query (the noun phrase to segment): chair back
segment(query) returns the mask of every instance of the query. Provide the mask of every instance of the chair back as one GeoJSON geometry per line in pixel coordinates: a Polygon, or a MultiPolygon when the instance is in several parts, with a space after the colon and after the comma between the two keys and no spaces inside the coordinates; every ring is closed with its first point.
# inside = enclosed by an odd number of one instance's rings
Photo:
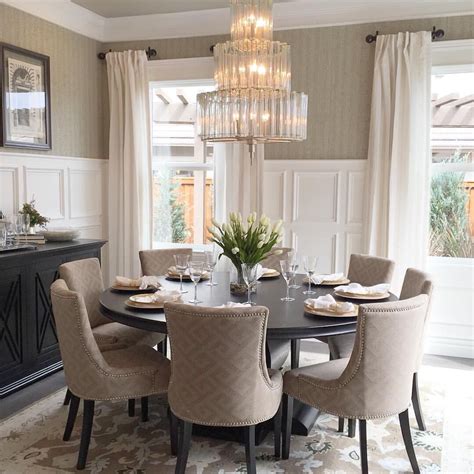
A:
{"type": "Polygon", "coordinates": [[[360,305],[355,345],[347,367],[338,382],[345,387],[345,405],[349,413],[360,418],[370,419],[398,414],[407,409],[410,403],[413,374],[416,366],[420,344],[423,336],[423,330],[428,300],[427,295],[421,295],[414,298],[394,302],[360,305]]]}
{"type": "Polygon", "coordinates": [[[60,279],[54,282],[51,287],[51,297],[54,317],[65,374],[67,384],[72,393],[81,398],[94,399],[94,393],[102,384],[103,374],[107,366],[93,335],[86,307],[83,296],[77,292],[71,291],[64,280],[60,279]]]}
{"type": "Polygon", "coordinates": [[[276,255],[271,255],[261,262],[261,265],[265,268],[273,269],[277,271],[281,272],[281,268],[280,263],[281,260],[285,260],[288,258],[288,254],[294,250],[291,248],[282,247],[278,248],[274,248],[273,250],[279,250],[283,253],[276,255]]]}
{"type": "Polygon", "coordinates": [[[99,298],[104,289],[103,278],[99,261],[96,257],[87,259],[79,260],[62,264],[59,268],[60,278],[64,280],[68,288],[72,291],[79,293],[84,299],[91,327],[94,328],[102,324],[110,323],[110,320],[103,316],[100,310],[99,298]]]}
{"type": "Polygon", "coordinates": [[[165,275],[170,267],[175,265],[174,256],[180,254],[192,256],[192,248],[175,248],[172,249],[143,250],[139,252],[139,256],[143,275],[150,276],[158,276],[165,275]]]}
{"type": "Polygon", "coordinates": [[[263,307],[239,308],[217,308],[199,307],[183,304],[170,303],[165,305],[165,311],[171,350],[171,378],[168,393],[170,408],[177,417],[185,421],[212,426],[243,426],[256,424],[272,417],[276,410],[273,403],[269,406],[264,399],[271,389],[270,379],[265,362],[265,339],[268,313],[268,309],[263,307]]]}
{"type": "Polygon", "coordinates": [[[433,282],[431,278],[428,274],[416,269],[408,268],[406,272],[400,295],[400,300],[412,298],[419,295],[424,294],[428,296],[428,304],[425,319],[423,340],[421,341],[419,353],[417,362],[416,371],[418,371],[421,365],[424,352],[424,342],[426,335],[429,320],[431,313],[431,307],[433,287],[433,282]]]}
{"type": "Polygon", "coordinates": [[[391,260],[384,258],[372,256],[356,254],[351,254],[347,277],[351,282],[358,283],[365,286],[372,286],[381,283],[391,283],[392,278],[395,266],[395,262],[391,260]]]}

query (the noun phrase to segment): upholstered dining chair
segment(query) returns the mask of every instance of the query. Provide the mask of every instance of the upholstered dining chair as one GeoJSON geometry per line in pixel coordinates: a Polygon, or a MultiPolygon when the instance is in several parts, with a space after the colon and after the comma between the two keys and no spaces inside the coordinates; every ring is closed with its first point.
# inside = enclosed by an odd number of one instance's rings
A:
{"type": "Polygon", "coordinates": [[[261,265],[265,268],[273,269],[280,272],[281,270],[280,261],[288,258],[288,254],[293,251],[293,248],[282,247],[280,248],[275,248],[272,250],[279,250],[283,253],[276,255],[271,255],[261,262],[261,265]]]}
{"type": "MultiPolygon", "coordinates": [[[[425,333],[428,326],[428,320],[430,315],[431,299],[433,288],[433,283],[429,275],[417,269],[410,268],[406,271],[400,295],[400,300],[408,299],[423,294],[428,296],[429,300],[425,320],[425,333]]],[[[331,357],[333,359],[347,358],[351,356],[355,341],[355,334],[348,334],[338,337],[330,337],[328,341],[331,357]]],[[[418,373],[421,366],[423,355],[423,342],[420,347],[415,371],[413,375],[412,390],[412,404],[419,429],[425,432],[426,428],[422,412],[419,394],[418,379],[418,373]]],[[[349,428],[349,435],[353,438],[355,429],[351,421],[349,428]]],[[[344,430],[344,420],[339,420],[340,431],[344,430]]]]}
{"type": "Polygon", "coordinates": [[[71,436],[81,398],[84,402],[83,423],[77,465],[78,470],[84,469],[86,464],[93,423],[95,400],[125,400],[142,398],[142,420],[147,418],[148,396],[167,393],[170,374],[170,362],[163,355],[147,345],[135,345],[131,347],[121,348],[114,345],[106,350],[100,348],[93,334],[85,301],[82,295],[69,289],[64,280],[56,280],[51,287],[52,305],[67,384],[71,393],[70,408],[63,439],[67,442],[71,436]]]}
{"type": "MultiPolygon", "coordinates": [[[[99,298],[105,288],[99,260],[95,258],[90,258],[66,263],[59,267],[60,278],[64,280],[69,289],[80,294],[84,299],[93,335],[100,349],[104,350],[114,348],[117,344],[123,347],[129,347],[138,344],[144,344],[153,347],[165,339],[164,335],[130,327],[110,320],[101,314],[99,298]]],[[[134,413],[134,400],[130,400],[129,412],[132,417],[134,413]]],[[[65,404],[69,403],[69,393],[66,393],[65,404]]]]}
{"type": "Polygon", "coordinates": [[[165,275],[170,267],[175,265],[174,255],[187,255],[192,256],[193,250],[190,248],[176,248],[172,249],[165,249],[145,250],[139,251],[139,256],[141,264],[142,272],[145,275],[165,275]]]}
{"type": "Polygon", "coordinates": [[[221,427],[233,427],[243,429],[245,440],[245,448],[248,474],[256,473],[255,446],[255,425],[274,418],[275,428],[275,456],[280,457],[281,406],[282,377],[279,371],[267,369],[265,361],[265,346],[268,309],[264,307],[234,308],[211,308],[172,303],[166,303],[165,309],[171,352],[171,376],[168,394],[169,403],[175,425],[179,422],[182,426],[179,444],[176,473],[185,473],[193,424],[221,427]]]}
{"type": "MultiPolygon", "coordinates": [[[[408,408],[411,396],[412,377],[418,361],[420,345],[422,341],[428,301],[426,294],[396,302],[365,304],[360,306],[354,349],[349,359],[338,359],[319,364],[291,370],[284,374],[284,390],[283,403],[285,413],[292,413],[293,399],[295,398],[326,413],[359,421],[360,446],[362,473],[368,473],[366,421],[398,415],[404,442],[412,468],[415,473],[420,472],[412,442],[409,423],[408,408]]],[[[289,458],[291,422],[291,417],[285,417],[283,424],[283,444],[282,455],[284,459],[289,458]]]]}

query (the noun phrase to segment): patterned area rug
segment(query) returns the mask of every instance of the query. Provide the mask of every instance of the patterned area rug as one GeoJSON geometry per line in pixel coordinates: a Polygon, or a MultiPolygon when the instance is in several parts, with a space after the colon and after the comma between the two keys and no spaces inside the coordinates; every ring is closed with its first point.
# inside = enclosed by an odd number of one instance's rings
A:
{"type": "MultiPolygon", "coordinates": [[[[146,423],[139,422],[139,407],[135,418],[128,417],[125,402],[110,403],[104,402],[97,403],[93,432],[86,471],[94,473],[141,474],[156,473],[165,474],[174,472],[175,460],[170,454],[166,400],[154,399],[150,405],[150,421],[146,423]]],[[[64,394],[62,390],[29,407],[23,411],[0,423],[0,472],[5,474],[75,472],[82,417],[79,413],[71,441],[65,443],[62,439],[68,409],[62,405],[64,394]]],[[[290,460],[285,461],[273,459],[273,438],[271,433],[257,449],[257,468],[259,473],[341,473],[360,472],[358,437],[352,439],[337,433],[337,418],[322,414],[309,437],[292,436],[290,460]]],[[[412,434],[418,460],[423,473],[441,472],[442,433],[444,406],[444,391],[427,370],[423,373],[422,400],[428,431],[423,432],[413,429],[412,434]]],[[[368,423],[369,472],[412,472],[405,452],[397,417],[368,423]]],[[[192,474],[209,473],[221,474],[246,472],[244,447],[236,443],[193,437],[187,472],[192,474]]],[[[301,366],[314,362],[314,355],[303,354],[301,366]]],[[[416,426],[413,417],[410,425],[416,426]]]]}

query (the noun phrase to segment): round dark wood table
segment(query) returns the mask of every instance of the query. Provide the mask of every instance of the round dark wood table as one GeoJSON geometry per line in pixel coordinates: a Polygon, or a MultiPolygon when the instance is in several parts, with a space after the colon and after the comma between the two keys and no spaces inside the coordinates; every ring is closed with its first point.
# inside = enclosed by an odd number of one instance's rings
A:
{"type": "MultiPolygon", "coordinates": [[[[296,275],[294,283],[302,287],[290,290],[290,294],[295,300],[290,302],[280,301],[286,294],[286,284],[283,278],[261,279],[257,286],[256,293],[252,293],[252,301],[269,309],[269,316],[267,328],[267,365],[278,370],[291,352],[291,368],[299,367],[300,339],[333,336],[355,332],[357,318],[337,318],[318,316],[304,313],[304,300],[310,297],[315,298],[328,294],[333,294],[333,288],[326,286],[312,286],[315,295],[306,295],[302,292],[307,289],[307,285],[302,283],[303,275],[296,275]]],[[[166,320],[163,310],[142,310],[130,308],[124,304],[131,294],[108,289],[101,294],[100,302],[102,313],[112,320],[130,326],[154,332],[167,333],[166,320]]],[[[218,306],[231,302],[247,302],[247,296],[235,296],[230,294],[230,277],[228,272],[214,272],[214,281],[219,285],[210,287],[205,280],[198,284],[198,299],[202,301],[201,306],[218,306]]],[[[316,421],[317,411],[305,405],[301,407],[295,407],[293,430],[294,434],[307,435],[316,421]]],[[[183,286],[188,292],[181,297],[185,303],[194,297],[194,284],[190,282],[183,282],[183,286]]],[[[175,290],[179,289],[179,282],[162,277],[161,282],[164,289],[175,290]]],[[[357,304],[369,303],[371,301],[353,300],[357,304]]],[[[392,294],[386,301],[392,301],[398,299],[392,294]]],[[[344,300],[334,295],[337,300],[344,300]]]]}

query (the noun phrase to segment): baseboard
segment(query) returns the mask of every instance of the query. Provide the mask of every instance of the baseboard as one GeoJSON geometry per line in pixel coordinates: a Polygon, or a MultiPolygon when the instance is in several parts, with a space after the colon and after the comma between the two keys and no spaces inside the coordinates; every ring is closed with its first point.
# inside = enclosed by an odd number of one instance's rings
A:
{"type": "Polygon", "coordinates": [[[425,352],[425,353],[429,354],[472,359],[474,358],[474,348],[472,339],[454,338],[432,336],[428,338],[427,346],[425,352]]]}

